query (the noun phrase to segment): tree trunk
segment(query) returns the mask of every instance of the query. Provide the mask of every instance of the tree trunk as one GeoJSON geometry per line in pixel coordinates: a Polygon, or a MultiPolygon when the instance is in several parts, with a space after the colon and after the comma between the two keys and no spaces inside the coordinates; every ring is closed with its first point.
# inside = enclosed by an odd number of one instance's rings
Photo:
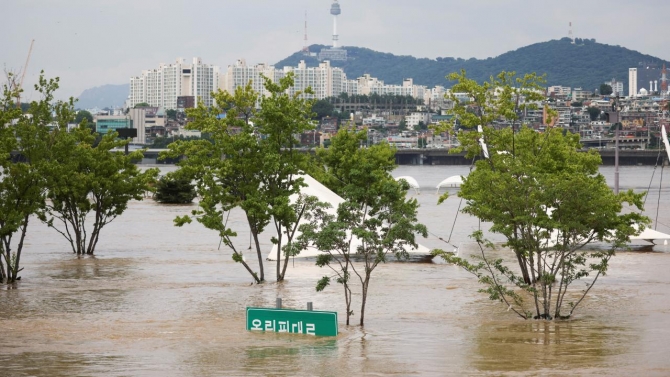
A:
{"type": "Polygon", "coordinates": [[[253,271],[247,263],[243,260],[241,262],[242,264],[248,272],[249,272],[256,282],[256,283],[260,283],[261,281],[258,277],[253,271]]]}
{"type": "Polygon", "coordinates": [[[346,325],[349,326],[350,324],[350,320],[351,312],[350,307],[351,303],[350,298],[350,294],[348,291],[348,287],[346,281],[343,285],[345,297],[346,311],[346,325]]]}
{"type": "Polygon", "coordinates": [[[276,277],[277,281],[281,281],[280,277],[281,267],[281,259],[282,255],[281,244],[282,240],[281,227],[276,227],[277,231],[278,229],[277,236],[277,251],[276,272],[276,277]]]}
{"type": "Polygon", "coordinates": [[[264,270],[262,252],[259,241],[258,234],[256,229],[252,227],[251,230],[255,245],[257,253],[259,268],[260,276],[257,282],[261,282],[265,281],[264,276],[264,270]]]}
{"type": "Polygon", "coordinates": [[[363,284],[362,295],[362,300],[360,314],[360,326],[363,327],[364,325],[364,318],[365,308],[370,277],[368,272],[366,270],[366,277],[363,284]]]}
{"type": "Polygon", "coordinates": [[[5,267],[3,261],[7,258],[5,253],[5,249],[4,245],[5,243],[4,236],[0,241],[3,244],[0,244],[0,283],[4,283],[8,275],[6,273],[5,267]]]}
{"type": "Polygon", "coordinates": [[[16,281],[18,274],[20,270],[20,260],[23,246],[25,238],[27,232],[27,228],[30,215],[26,214],[23,220],[23,224],[21,228],[21,235],[19,243],[17,246],[16,259],[15,263],[13,267],[14,272],[12,278],[12,282],[16,281]]]}
{"type": "MultiPolygon", "coordinates": [[[[532,284],[535,289],[534,293],[533,291],[533,295],[536,311],[536,315],[539,319],[540,313],[537,289],[537,279],[535,275],[535,271],[534,273],[531,267],[531,269],[532,284]]],[[[531,266],[534,264],[533,255],[531,252],[530,256],[530,260],[529,261],[531,266]]]]}

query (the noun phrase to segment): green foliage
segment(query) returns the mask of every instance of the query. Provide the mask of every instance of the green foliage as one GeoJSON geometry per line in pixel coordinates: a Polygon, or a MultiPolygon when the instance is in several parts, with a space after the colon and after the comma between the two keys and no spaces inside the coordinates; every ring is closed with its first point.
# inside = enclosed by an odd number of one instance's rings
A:
{"type": "Polygon", "coordinates": [[[149,190],[158,173],[158,169],[149,169],[143,172],[132,162],[142,158],[143,151],[135,151],[126,156],[123,152],[111,150],[121,148],[129,141],[118,139],[118,135],[115,131],[104,135],[96,145],[96,135],[83,125],[69,133],[63,130],[55,132],[51,155],[51,163],[46,173],[49,200],[43,213],[40,214],[40,219],[53,228],[69,242],[74,253],[79,254],[94,254],[102,229],[125,211],[130,200],[141,200],[145,192],[149,190]],[[88,229],[87,218],[93,216],[92,229],[88,229]]]}
{"type": "Polygon", "coordinates": [[[613,93],[613,90],[611,86],[607,84],[601,84],[599,90],[600,94],[603,95],[609,95],[613,93]]]}
{"type": "Polygon", "coordinates": [[[333,104],[326,99],[322,99],[324,100],[319,100],[315,101],[312,107],[312,111],[314,114],[314,119],[321,119],[328,116],[332,116],[334,108],[333,104]]]}
{"type": "MultiPolygon", "coordinates": [[[[197,193],[202,199],[199,204],[200,209],[191,214],[204,226],[218,232],[224,244],[232,250],[234,260],[241,263],[258,283],[265,280],[262,251],[258,237],[271,223],[278,235],[271,240],[277,247],[277,281],[284,278],[289,256],[298,252],[291,244],[301,213],[307,210],[308,202],[291,203],[288,197],[299,192],[302,181],[297,175],[305,169],[309,157],[296,148],[299,141],[295,136],[314,128],[312,122],[312,101],[300,98],[303,93],[299,92],[292,96],[287,94],[287,89],[293,85],[293,74],[289,74],[277,83],[265,79],[265,87],[269,94],[260,100],[260,109],[255,109],[259,96],[249,86],[237,88],[234,94],[222,91],[213,94],[217,105],[209,109],[201,105],[197,108],[188,110],[187,115],[193,120],[186,128],[200,130],[211,135],[209,140],[179,140],[169,146],[171,151],[163,155],[168,157],[187,156],[179,163],[184,175],[195,180],[197,193]],[[237,207],[243,210],[250,227],[258,262],[259,273],[254,272],[234,243],[234,239],[237,235],[227,224],[227,212],[237,207]],[[227,117],[219,119],[219,114],[224,112],[227,117]]],[[[183,217],[175,220],[176,225],[183,225],[185,221],[183,217]]]]}
{"type": "Polygon", "coordinates": [[[427,130],[428,128],[426,124],[422,121],[420,121],[415,127],[414,125],[414,130],[416,131],[420,131],[427,130]]]}
{"type": "Polygon", "coordinates": [[[93,118],[92,114],[88,111],[84,110],[79,110],[81,111],[77,111],[75,119],[75,124],[80,124],[84,119],[89,123],[93,123],[93,118]]]}
{"type": "Polygon", "coordinates": [[[54,101],[54,93],[58,88],[58,79],[45,79],[42,72],[35,89],[41,94],[41,100],[31,102],[25,113],[29,116],[24,116],[22,109],[15,106],[19,93],[5,85],[0,103],[0,282],[5,281],[11,283],[17,280],[24,243],[30,218],[44,207],[46,188],[45,172],[50,164],[49,157],[53,133],[49,126],[55,123],[59,127],[66,128],[68,122],[74,118],[72,98],[67,102],[54,101]],[[11,242],[16,237],[18,241],[11,242]],[[14,244],[17,249],[11,249],[14,244]]]}
{"type": "Polygon", "coordinates": [[[202,137],[190,136],[186,136],[180,135],[175,137],[158,137],[154,138],[150,147],[148,148],[164,149],[168,147],[172,143],[176,141],[200,140],[202,137]]]}
{"type": "MultiPolygon", "coordinates": [[[[343,62],[337,61],[330,62],[332,66],[341,67],[349,78],[360,77],[367,73],[388,83],[400,84],[407,77],[413,78],[415,84],[431,87],[438,85],[449,87],[450,83],[444,79],[444,72],[455,72],[465,69],[477,83],[482,83],[502,71],[531,72],[545,72],[547,76],[547,85],[561,85],[573,87],[598,88],[602,82],[613,78],[621,82],[627,82],[628,68],[635,67],[642,61],[662,63],[661,59],[622,47],[598,43],[591,39],[581,39],[581,44],[572,44],[569,38],[532,44],[488,59],[467,59],[448,57],[439,57],[435,59],[417,58],[410,56],[399,56],[358,47],[346,47],[349,59],[343,62]]],[[[308,57],[300,52],[296,53],[276,63],[275,67],[296,66],[303,59],[310,67],[318,66],[319,62],[315,57],[308,57]]],[[[312,45],[309,50],[315,51],[328,46],[312,45]]]]}
{"type": "Polygon", "coordinates": [[[177,120],[177,111],[173,109],[168,109],[167,111],[166,109],[166,114],[167,118],[173,120],[177,120]]]}
{"type": "Polygon", "coordinates": [[[418,105],[423,104],[423,99],[415,98],[410,95],[400,95],[387,93],[385,94],[372,93],[368,95],[364,94],[355,94],[349,95],[346,91],[335,97],[331,97],[324,99],[330,103],[338,104],[342,102],[346,102],[362,104],[368,104],[376,106],[395,105],[418,105]]]}
{"type": "Polygon", "coordinates": [[[599,108],[595,107],[588,107],[587,110],[589,114],[591,121],[595,121],[599,119],[601,112],[601,111],[599,108]]]}
{"type": "MultiPolygon", "coordinates": [[[[342,128],[333,138],[331,148],[317,150],[320,167],[327,173],[316,176],[322,183],[346,200],[337,207],[335,215],[328,211],[328,206],[318,202],[313,212],[304,217],[308,222],[299,228],[302,233],[300,240],[325,253],[317,259],[317,265],[329,267],[337,278],[337,282],[344,286],[348,325],[351,314],[351,300],[350,277],[355,276],[360,280],[362,288],[361,295],[360,326],[364,325],[365,307],[372,273],[379,264],[385,262],[389,254],[400,260],[408,258],[407,247],[416,247],[415,235],[420,234],[425,237],[427,233],[426,227],[418,223],[416,216],[418,205],[416,199],[406,199],[406,193],[409,187],[406,181],[396,181],[390,173],[395,167],[394,149],[384,143],[359,149],[360,142],[366,138],[366,131],[358,132],[342,128]],[[352,261],[354,255],[361,260],[362,266],[352,261]]],[[[317,285],[317,291],[325,288],[327,280],[321,279],[317,285]]]]}
{"type": "Polygon", "coordinates": [[[143,103],[139,103],[134,106],[134,108],[140,108],[147,107],[151,107],[151,105],[145,102],[141,102],[143,103]]]}
{"type": "MultiPolygon", "coordinates": [[[[461,73],[458,84],[468,89],[474,100],[469,106],[486,110],[478,118],[466,116],[461,120],[466,124],[479,123],[485,126],[482,134],[473,132],[467,137],[459,137],[469,155],[481,151],[480,137],[486,142],[490,157],[477,161],[475,168],[466,178],[458,194],[468,203],[462,211],[492,224],[490,231],[504,236],[506,241],[502,246],[510,250],[519,269],[516,273],[502,260],[494,260],[487,257],[481,232],[473,234],[481,249],[480,262],[474,265],[440,251],[435,253],[477,275],[491,299],[503,301],[521,317],[548,319],[569,318],[599,277],[607,272],[607,266],[616,249],[623,247],[631,235],[636,233],[636,225],[646,225],[649,220],[638,212],[622,213],[624,202],[641,210],[643,194],[636,194],[631,191],[614,194],[598,170],[601,160],[596,151],[580,152],[579,136],[551,128],[543,134],[523,126],[517,133],[510,128],[495,129],[490,125],[501,118],[513,120],[515,112],[506,110],[516,108],[514,97],[492,101],[487,87],[472,83],[461,73]],[[586,277],[593,277],[581,294],[568,293],[572,283],[586,277]],[[604,250],[587,251],[584,247],[593,242],[606,242],[612,247],[604,250]],[[524,299],[530,297],[532,310],[527,308],[524,299]],[[563,311],[567,305],[570,311],[563,311]]],[[[462,103],[454,108],[453,114],[464,115],[462,103]]],[[[508,85],[502,85],[502,92],[514,92],[508,85]]]]}
{"type": "MultiPolygon", "coordinates": [[[[448,111],[448,115],[454,115],[446,122],[434,128],[438,131],[455,133],[460,127],[465,132],[459,132],[458,137],[461,142],[461,147],[451,149],[455,152],[466,151],[466,157],[470,159],[482,153],[482,149],[479,140],[482,136],[476,132],[466,132],[475,129],[480,125],[509,124],[516,126],[523,123],[521,115],[525,109],[538,109],[538,103],[544,99],[542,87],[545,83],[544,76],[539,76],[534,73],[516,77],[516,72],[502,72],[480,85],[474,80],[468,78],[465,71],[452,73],[447,76],[450,81],[457,81],[448,97],[456,105],[448,111]],[[461,102],[454,93],[463,93],[470,98],[470,102],[461,102]]],[[[483,139],[488,140],[489,134],[494,128],[487,127],[483,130],[483,139]]],[[[554,114],[547,108],[550,116],[554,114]]]]}
{"type": "Polygon", "coordinates": [[[196,196],[195,186],[191,182],[190,178],[174,174],[169,174],[159,179],[156,185],[156,191],[154,197],[155,200],[161,203],[174,204],[186,204],[191,203],[196,196]]]}

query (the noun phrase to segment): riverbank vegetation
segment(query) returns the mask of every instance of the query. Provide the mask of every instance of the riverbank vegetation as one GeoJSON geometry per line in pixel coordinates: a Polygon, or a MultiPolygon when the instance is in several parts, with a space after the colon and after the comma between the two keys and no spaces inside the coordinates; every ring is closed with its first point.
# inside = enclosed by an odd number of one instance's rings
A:
{"type": "Polygon", "coordinates": [[[315,128],[311,120],[313,100],[301,99],[302,91],[289,96],[286,91],[293,85],[293,74],[289,74],[277,84],[265,78],[265,87],[270,95],[260,98],[249,85],[237,88],[233,94],[220,90],[213,94],[217,104],[209,109],[201,104],[187,113],[192,120],[186,129],[196,129],[211,135],[209,140],[179,140],[169,146],[170,150],[163,157],[186,156],[178,163],[183,175],[195,180],[197,193],[202,198],[199,203],[200,209],[175,219],[175,224],[181,226],[195,219],[206,227],[218,232],[222,243],[231,249],[233,260],[242,264],[257,283],[265,282],[264,257],[258,236],[271,224],[278,235],[272,238],[272,243],[277,246],[276,263],[276,281],[284,280],[289,257],[298,251],[292,246],[300,215],[309,208],[290,203],[289,197],[298,193],[303,184],[298,174],[306,168],[309,156],[299,150],[295,136],[315,128]],[[234,244],[237,234],[227,222],[228,212],[239,206],[245,213],[250,230],[253,246],[258,262],[258,272],[245,260],[244,251],[234,244]]]}
{"type": "Polygon", "coordinates": [[[197,195],[195,187],[189,178],[181,176],[178,171],[171,174],[169,173],[158,180],[156,184],[156,190],[153,199],[159,203],[172,204],[185,204],[192,203],[193,200],[197,195]]]}
{"type": "Polygon", "coordinates": [[[45,169],[48,193],[45,207],[39,214],[40,219],[59,233],[68,241],[74,253],[92,255],[97,245],[102,229],[125,211],[130,200],[141,200],[144,194],[155,181],[158,174],[158,169],[140,170],[134,162],[142,159],[142,151],[135,151],[127,155],[120,152],[111,152],[112,149],[123,148],[128,141],[119,139],[116,132],[107,133],[97,142],[95,133],[91,133],[89,128],[83,125],[69,132],[54,129],[54,142],[50,149],[50,157],[45,169]],[[93,216],[93,224],[86,220],[93,216]]]}
{"type": "Polygon", "coordinates": [[[99,239],[101,228],[125,211],[127,202],[146,190],[148,183],[158,171],[151,169],[141,173],[132,162],[142,157],[142,152],[137,152],[127,156],[119,152],[111,152],[112,148],[125,145],[126,141],[116,140],[116,132],[103,136],[100,143],[96,143],[96,134],[92,134],[85,117],[74,131],[68,132],[67,127],[76,117],[73,98],[66,101],[56,101],[53,96],[59,85],[58,78],[48,79],[41,73],[36,89],[41,98],[33,102],[25,109],[16,105],[22,89],[4,85],[0,106],[0,282],[12,283],[19,279],[20,263],[28,233],[28,226],[34,215],[54,228],[68,239],[73,251],[78,254],[92,254],[99,239]],[[89,211],[95,214],[93,229],[90,234],[86,232],[85,221],[89,211]],[[62,220],[61,228],[54,225],[53,219],[62,220]]]}
{"type": "Polygon", "coordinates": [[[649,221],[636,210],[622,214],[623,203],[641,211],[644,193],[636,194],[631,191],[614,194],[599,171],[600,156],[593,151],[586,153],[580,152],[579,136],[551,128],[541,133],[524,126],[520,115],[524,107],[537,107],[536,92],[543,80],[534,74],[518,77],[512,72],[504,72],[481,85],[469,79],[464,71],[447,76],[455,81],[454,92],[465,93],[472,99],[469,103],[457,103],[451,113],[455,115],[453,123],[442,125],[441,130],[455,132],[455,122],[464,130],[458,133],[463,147],[470,158],[481,155],[473,170],[464,180],[458,195],[467,203],[462,211],[492,224],[489,231],[504,235],[503,253],[493,254],[494,245],[486,240],[481,229],[472,234],[481,252],[469,260],[438,249],[434,253],[474,274],[485,287],[480,291],[488,294],[491,299],[500,301],[522,318],[549,319],[569,319],[600,277],[607,272],[609,262],[616,250],[625,246],[630,236],[639,231],[637,225],[645,225],[649,221]],[[499,118],[508,121],[513,127],[496,129],[490,125],[499,118]],[[582,279],[587,279],[585,287],[575,292],[569,288],[582,279]],[[604,242],[608,247],[588,250],[586,246],[595,242],[604,242]],[[498,257],[508,250],[511,260],[498,257]]]}
{"type": "MultiPolygon", "coordinates": [[[[312,246],[323,252],[317,257],[316,264],[321,267],[328,267],[334,274],[336,282],[343,285],[346,310],[346,325],[350,324],[352,297],[350,278],[357,277],[361,285],[359,320],[360,327],[364,325],[366,304],[373,271],[391,255],[400,261],[409,259],[408,248],[417,248],[416,234],[427,237],[427,228],[417,221],[418,203],[416,199],[406,199],[409,186],[405,180],[396,181],[390,173],[395,167],[394,148],[385,143],[374,145],[368,148],[359,148],[367,133],[343,128],[332,139],[331,147],[317,149],[317,166],[313,167],[315,177],[344,200],[333,212],[322,209],[305,215],[307,222],[301,226],[303,247],[312,246]]],[[[327,275],[318,281],[316,288],[319,292],[330,284],[331,276],[327,275]]]]}

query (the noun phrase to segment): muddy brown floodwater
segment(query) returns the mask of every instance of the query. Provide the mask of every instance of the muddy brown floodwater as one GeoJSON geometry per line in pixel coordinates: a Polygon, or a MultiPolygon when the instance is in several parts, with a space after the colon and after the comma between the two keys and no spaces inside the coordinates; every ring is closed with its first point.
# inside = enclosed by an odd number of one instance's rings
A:
{"type": "MultiPolygon", "coordinates": [[[[612,261],[608,275],[601,279],[572,320],[560,322],[523,321],[477,291],[478,285],[473,277],[455,267],[440,263],[386,263],[374,271],[364,327],[345,327],[341,288],[335,285],[318,294],[314,289],[317,280],[328,272],[315,266],[314,260],[296,259],[290,263],[286,283],[272,283],[273,264],[266,265],[269,283],[254,286],[243,268],[232,261],[228,250],[219,249],[217,236],[197,223],[178,228],[172,225],[173,218],[195,207],[162,205],[147,200],[133,203],[121,217],[104,229],[96,256],[77,258],[58,234],[35,221],[30,225],[20,284],[0,290],[0,376],[206,376],[271,375],[275,376],[488,375],[670,375],[670,250],[664,244],[646,250],[620,252],[612,261]],[[304,308],[310,300],[316,310],[330,310],[339,312],[340,336],[332,338],[245,331],[245,306],[273,307],[278,296],[288,308],[304,308]]],[[[402,166],[393,174],[414,176],[422,186],[421,195],[413,194],[421,203],[420,218],[433,234],[421,242],[430,247],[450,248],[437,237],[448,238],[460,200],[455,195],[437,207],[435,185],[447,176],[467,173],[467,167],[402,166]]],[[[647,202],[646,214],[654,219],[659,205],[658,230],[670,233],[670,191],[665,181],[659,191],[659,168],[647,202]]],[[[654,171],[652,167],[623,167],[621,189],[646,190],[654,171]]],[[[466,235],[479,226],[476,220],[459,214],[451,240],[463,253],[475,250],[466,235]]],[[[250,238],[238,213],[230,218],[240,230],[239,245],[246,248],[250,238]]],[[[613,168],[602,168],[611,185],[613,168]]],[[[269,234],[265,234],[265,247],[269,248],[269,234]]],[[[354,296],[356,310],[360,296],[354,296]]]]}

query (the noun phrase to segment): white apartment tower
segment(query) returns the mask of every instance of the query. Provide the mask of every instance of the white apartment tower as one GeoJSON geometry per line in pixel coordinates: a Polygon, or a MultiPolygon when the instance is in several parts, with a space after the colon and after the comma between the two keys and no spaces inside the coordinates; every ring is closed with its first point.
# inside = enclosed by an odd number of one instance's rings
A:
{"type": "Polygon", "coordinates": [[[331,67],[330,62],[326,61],[320,63],[318,67],[308,67],[304,61],[300,62],[297,67],[286,67],[280,69],[264,64],[259,64],[252,67],[246,65],[245,60],[239,60],[233,65],[228,67],[223,86],[228,93],[233,93],[239,87],[250,83],[254,91],[263,95],[269,95],[265,89],[263,77],[267,77],[274,82],[278,81],[290,72],[294,73],[294,86],[287,91],[292,95],[303,91],[310,86],[315,95],[307,95],[303,97],[321,99],[338,95],[343,92],[347,92],[347,76],[341,68],[331,67]]]}
{"type": "Polygon", "coordinates": [[[177,109],[177,97],[184,96],[194,96],[198,101],[202,101],[207,106],[213,106],[211,93],[219,88],[219,68],[213,65],[203,64],[200,58],[193,58],[189,64],[183,58],[178,58],[174,64],[161,63],[157,69],[144,70],[141,75],[130,79],[129,107],[133,107],[137,104],[145,102],[154,107],[161,107],[165,109],[177,109]]]}
{"type": "MultiPolygon", "coordinates": [[[[348,80],[346,75],[342,68],[332,66],[328,60],[321,62],[318,67],[308,67],[305,61],[300,61],[297,67],[286,66],[280,69],[264,64],[258,64],[254,66],[247,66],[245,60],[240,59],[234,65],[228,66],[227,70],[223,77],[222,88],[232,94],[239,87],[243,87],[250,83],[253,90],[263,96],[269,95],[264,86],[264,77],[268,78],[273,82],[277,82],[290,73],[294,73],[294,86],[287,90],[287,94],[294,95],[310,87],[314,95],[302,95],[303,98],[309,98],[324,99],[330,97],[336,97],[343,93],[351,95],[367,95],[374,94],[383,95],[388,94],[413,97],[422,99],[434,92],[425,86],[414,84],[411,78],[404,79],[402,85],[389,85],[378,79],[367,74],[355,80],[348,80]]],[[[444,88],[441,88],[440,95],[444,95],[444,88]]]]}
{"type": "Polygon", "coordinates": [[[633,97],[637,96],[637,68],[629,68],[629,87],[628,85],[629,90],[628,93],[629,93],[628,97],[633,97]]]}

